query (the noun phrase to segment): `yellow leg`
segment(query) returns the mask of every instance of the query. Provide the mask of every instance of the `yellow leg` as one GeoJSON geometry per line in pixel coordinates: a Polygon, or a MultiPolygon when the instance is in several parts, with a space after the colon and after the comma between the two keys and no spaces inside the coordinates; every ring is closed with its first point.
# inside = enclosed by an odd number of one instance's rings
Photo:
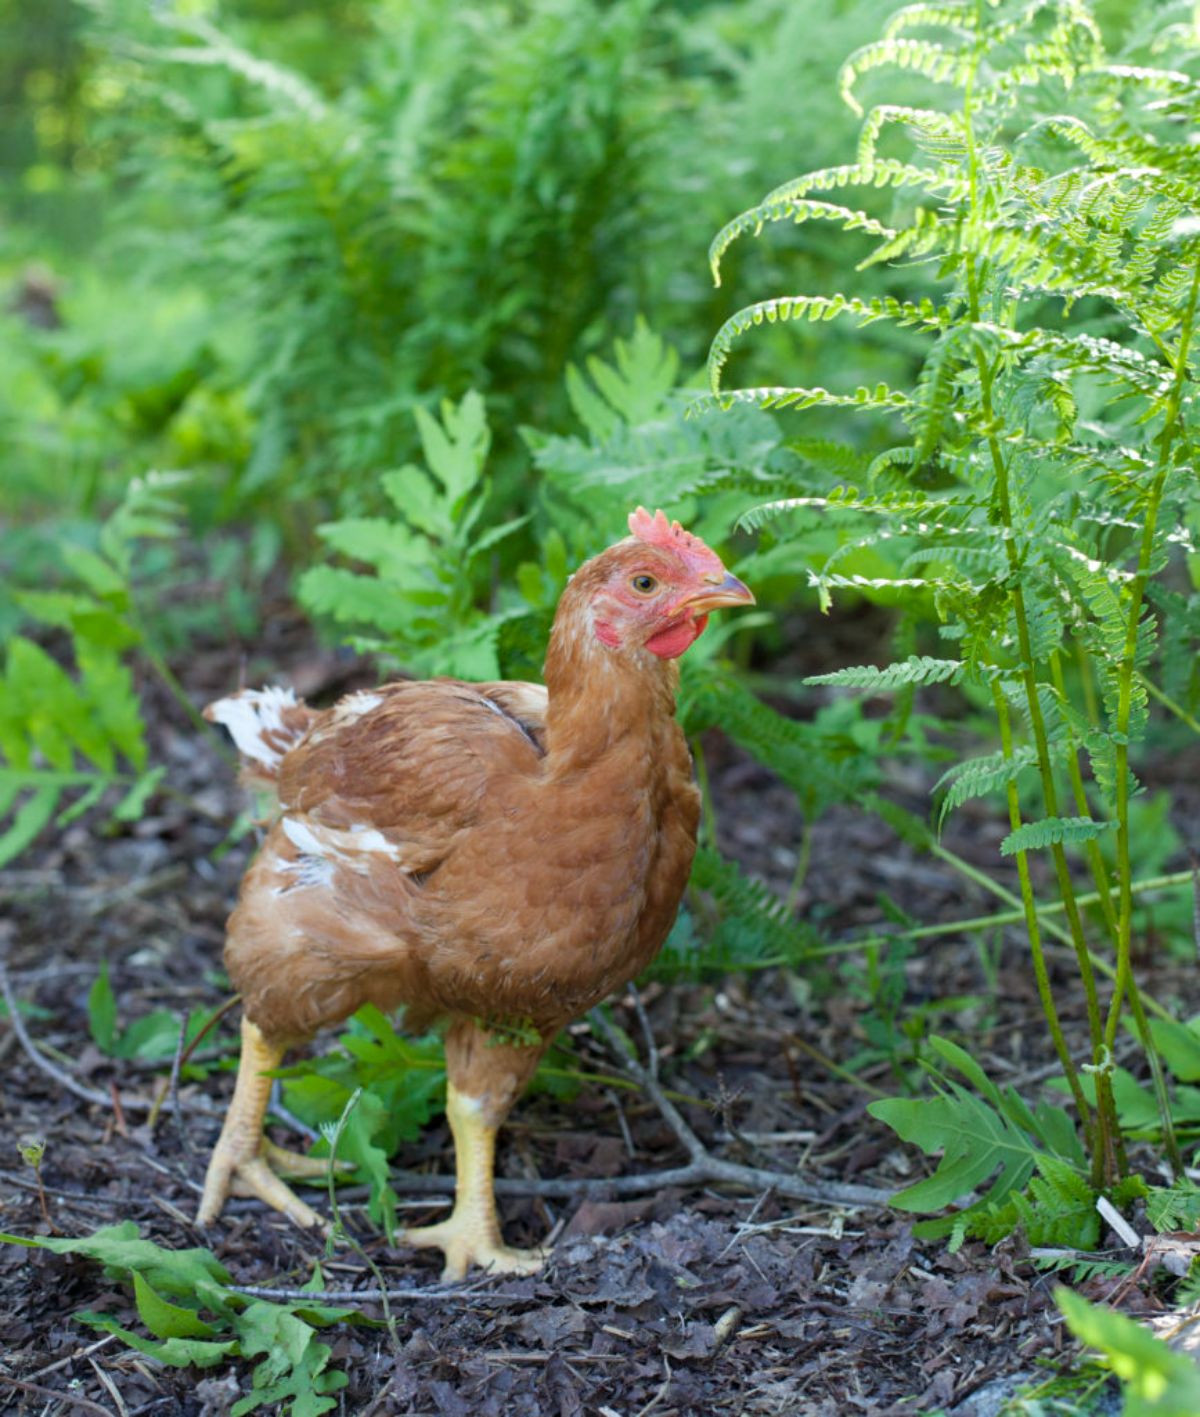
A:
{"type": "Polygon", "coordinates": [[[258,1197],[305,1228],[326,1227],[326,1222],[282,1181],[273,1168],[298,1176],[327,1175],[329,1162],[290,1153],[266,1140],[261,1131],[273,1081],[263,1074],[279,1066],[285,1049],[269,1043],[254,1024],[244,1018],[242,1024],[242,1049],[234,1095],[208,1168],[196,1222],[204,1227],[215,1222],[229,1195],[258,1197]]]}
{"type": "Polygon", "coordinates": [[[448,1087],[446,1111],[455,1143],[457,1187],[453,1212],[447,1220],[431,1226],[405,1231],[399,1238],[404,1243],[417,1248],[434,1247],[441,1249],[446,1257],[442,1280],[463,1279],[472,1263],[495,1273],[533,1273],[543,1265],[546,1253],[540,1250],[524,1251],[505,1247],[501,1238],[493,1188],[496,1127],[485,1122],[480,1103],[462,1093],[451,1083],[448,1087]]]}

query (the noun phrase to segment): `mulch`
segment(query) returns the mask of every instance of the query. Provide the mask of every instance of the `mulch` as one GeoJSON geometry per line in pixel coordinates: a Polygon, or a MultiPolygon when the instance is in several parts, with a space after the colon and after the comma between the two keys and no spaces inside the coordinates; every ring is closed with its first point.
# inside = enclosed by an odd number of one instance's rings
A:
{"type": "MultiPolygon", "coordinates": [[[[1043,1277],[1013,1241],[996,1250],[916,1240],[905,1215],[711,1186],[625,1199],[512,1197],[501,1202],[509,1242],[533,1245],[555,1232],[553,1259],[538,1277],[477,1280],[454,1296],[438,1285],[436,1256],[386,1246],[348,1199],[344,1214],[389,1287],[421,1293],[393,1303],[395,1343],[383,1327],[343,1324],[327,1331],[335,1365],[349,1374],[339,1411],[482,1417],[683,1417],[687,1414],[953,1414],[988,1417],[1020,1382],[1044,1382],[1075,1357],[1043,1277]]],[[[140,823],[98,833],[77,822],[25,855],[0,883],[0,948],[38,1044],[80,1083],[116,1100],[116,1107],[84,1103],[34,1066],[9,1026],[1,1027],[0,1229],[23,1235],[47,1234],[34,1177],[14,1145],[27,1136],[46,1140],[42,1174],[53,1225],[70,1235],[128,1218],[165,1247],[209,1244],[239,1284],[279,1289],[304,1285],[319,1260],[328,1287],[358,1292],[363,1313],[382,1316],[371,1271],[352,1249],[326,1260],[323,1244],[246,1200],[207,1236],[192,1223],[203,1168],[231,1082],[226,1072],[181,1087],[185,1124],[161,1117],[153,1131],[127,1099],[152,1096],[166,1072],[106,1057],[89,1041],[87,998],[101,961],[107,959],[123,1025],[152,1009],[214,1008],[228,992],[219,970],[223,925],[253,842],[227,840],[241,801],[228,767],[167,700],[152,711],[156,754],[169,765],[168,786],[140,823]]],[[[887,982],[854,954],[835,957],[810,977],[772,970],[709,983],[650,987],[643,996],[669,1085],[708,1104],[683,1109],[712,1154],[766,1169],[893,1191],[926,1173],[926,1163],[865,1112],[871,1097],[895,1092],[915,1068],[904,1052],[902,1020],[952,998],[957,1010],[932,1025],[970,1035],[977,1058],[1001,1081],[1032,1081],[1052,1058],[1018,932],[1007,932],[987,960],[972,941],[951,936],[902,959],[890,1045],[874,1008],[887,982]]],[[[137,1327],[131,1295],[89,1261],[0,1245],[0,1411],[220,1415],[249,1390],[249,1363],[202,1372],[166,1368],[73,1321],[84,1308],[137,1327]]],[[[993,904],[943,863],[905,847],[875,818],[837,808],[821,820],[798,907],[832,939],[908,912],[928,922],[980,914],[993,904]]],[[[520,1103],[501,1141],[499,1175],[603,1178],[682,1165],[688,1158],[651,1101],[587,1087],[569,1103],[541,1093],[520,1103]]],[[[789,886],[800,826],[791,794],[715,734],[707,747],[723,847],[777,889],[789,886]]],[[[246,670],[249,683],[284,673],[304,692],[330,695],[372,678],[359,664],[317,649],[296,631],[278,636],[246,670]]],[[[962,813],[945,840],[961,855],[994,872],[1000,822],[982,810],[962,813]]],[[[189,664],[186,684],[199,703],[237,680],[236,657],[216,649],[189,664]]],[[[396,1164],[445,1172],[451,1156],[442,1122],[396,1164]]],[[[889,791],[924,813],[929,783],[900,767],[889,791]]],[[[591,1064],[612,1072],[615,1061],[584,1022],[570,1041],[591,1064]]],[[[1187,976],[1158,961],[1156,984],[1186,997],[1187,976]]],[[[436,1203],[414,1196],[403,1214],[417,1223],[437,1214],[436,1203]]],[[[617,1010],[631,1038],[638,1020],[617,1010]]]]}

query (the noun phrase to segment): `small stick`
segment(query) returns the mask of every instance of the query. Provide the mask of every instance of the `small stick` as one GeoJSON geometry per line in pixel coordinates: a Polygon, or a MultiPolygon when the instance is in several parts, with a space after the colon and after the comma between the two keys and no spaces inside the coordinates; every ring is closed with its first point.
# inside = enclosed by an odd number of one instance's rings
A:
{"type": "Polygon", "coordinates": [[[659,1054],[647,1014],[639,992],[634,981],[629,981],[628,990],[641,1027],[647,1050],[649,1076],[657,1083],[659,1075],[659,1054]]]}
{"type": "MultiPolygon", "coordinates": [[[[114,1105],[112,1097],[83,1085],[47,1058],[28,1033],[12,988],[4,962],[0,959],[0,994],[8,1007],[10,1023],[18,1040],[30,1061],[41,1071],[51,1078],[62,1088],[92,1105],[112,1111],[114,1105]]],[[[150,1112],[156,1105],[153,1100],[142,1098],[125,1098],[121,1104],[125,1112],[150,1112]]],[[[222,1115],[213,1109],[197,1106],[189,1109],[198,1114],[218,1117],[222,1115]]],[[[168,1110],[175,1110],[169,1103],[168,1110]]]]}
{"type": "Polygon", "coordinates": [[[613,1088],[605,1089],[605,1096],[614,1108],[628,1156],[632,1160],[636,1154],[634,1142],[629,1126],[619,1099],[613,1088]]]}
{"type": "Polygon", "coordinates": [[[115,1079],[109,1081],[111,1104],[114,1115],[114,1123],[117,1131],[123,1138],[128,1139],[129,1134],[118,1088],[115,1079]]]}
{"type": "Polygon", "coordinates": [[[116,1341],[116,1334],[108,1334],[93,1344],[53,1363],[29,1375],[28,1380],[32,1381],[46,1376],[67,1366],[81,1358],[85,1358],[116,1341]]]}
{"type": "Polygon", "coordinates": [[[68,1091],[88,1102],[106,1108],[111,1108],[111,1098],[80,1083],[45,1057],[35,1045],[26,1028],[10,983],[5,962],[0,959],[0,991],[8,1008],[10,1024],[28,1057],[37,1067],[68,1091]]]}
{"type": "MultiPolygon", "coordinates": [[[[240,1002],[241,994],[235,994],[218,1007],[204,1023],[190,1042],[185,1045],[187,1021],[187,1014],[183,1014],[180,1033],[169,1079],[165,1086],[161,1088],[152,1106],[148,1124],[152,1132],[163,1107],[163,1102],[169,1095],[172,1105],[169,1109],[181,1117],[182,1113],[178,1096],[178,1082],[182,1067],[188,1062],[203,1039],[226,1014],[240,1002]]],[[[191,1154],[190,1140],[183,1131],[181,1122],[181,1140],[187,1153],[191,1154]]]]}
{"type": "Polygon", "coordinates": [[[503,1304],[529,1304],[537,1302],[532,1296],[482,1290],[477,1286],[445,1290],[411,1287],[394,1289],[377,1287],[371,1290],[334,1290],[318,1292],[297,1288],[280,1288],[256,1286],[231,1286],[234,1292],[252,1297],[284,1302],[303,1302],[321,1304],[356,1304],[393,1301],[462,1302],[496,1301],[503,1304]]]}
{"type": "MultiPolygon", "coordinates": [[[[713,1156],[664,1093],[661,1087],[628,1051],[620,1035],[598,1009],[589,1014],[589,1020],[604,1036],[615,1053],[624,1060],[627,1070],[648,1094],[690,1157],[690,1165],[673,1171],[658,1172],[651,1176],[614,1178],[604,1183],[615,1193],[649,1190],[669,1185],[687,1185],[711,1182],[726,1182],[760,1192],[770,1189],[788,1197],[826,1204],[886,1208],[890,1201],[889,1193],[873,1188],[837,1183],[808,1183],[790,1175],[731,1162],[713,1156]]],[[[572,1185],[571,1181],[544,1184],[572,1185]]],[[[496,1183],[497,1192],[501,1194],[502,1181],[496,1183]]]]}
{"type": "MultiPolygon", "coordinates": [[[[554,1178],[534,1180],[497,1177],[493,1188],[498,1196],[564,1198],[638,1195],[671,1187],[688,1187],[716,1183],[732,1184],[759,1194],[770,1186],[780,1195],[824,1205],[884,1209],[890,1205],[891,1192],[872,1187],[840,1182],[802,1181],[791,1175],[722,1160],[705,1151],[700,1158],[683,1166],[607,1178],[585,1179],[554,1178]]],[[[396,1190],[413,1194],[452,1195],[456,1185],[454,1176],[398,1170],[390,1171],[390,1181],[396,1190]]],[[[341,1198],[344,1202],[355,1193],[349,1190],[341,1198]]]]}
{"type": "Polygon", "coordinates": [[[98,1414],[102,1417],[112,1417],[112,1413],[105,1407],[89,1399],[65,1391],[53,1389],[15,1378],[0,1371],[0,1381],[39,1397],[77,1407],[84,1411],[98,1414]]]}

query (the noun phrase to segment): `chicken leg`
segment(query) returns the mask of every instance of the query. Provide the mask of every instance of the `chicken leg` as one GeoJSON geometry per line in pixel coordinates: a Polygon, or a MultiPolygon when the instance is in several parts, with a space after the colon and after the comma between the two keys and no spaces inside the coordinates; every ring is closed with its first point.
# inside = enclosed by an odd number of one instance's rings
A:
{"type": "Polygon", "coordinates": [[[243,1016],[241,1054],[235,1089],[218,1142],[208,1165],[197,1221],[202,1227],[214,1223],[229,1195],[258,1197],[302,1227],[328,1229],[327,1223],[280,1178],[279,1171],[298,1177],[328,1176],[330,1160],[303,1156],[278,1147],[263,1135],[263,1123],[273,1080],[264,1074],[279,1066],[286,1047],[269,1042],[256,1025],[243,1016]]]}
{"type": "Polygon", "coordinates": [[[448,1084],[446,1110],[455,1145],[457,1186],[453,1211],[448,1219],[430,1226],[404,1231],[397,1240],[414,1248],[437,1247],[445,1254],[442,1281],[463,1279],[472,1263],[494,1273],[534,1273],[545,1261],[544,1250],[519,1250],[503,1245],[493,1189],[495,1143],[499,1125],[490,1122],[483,1102],[461,1092],[452,1082],[448,1084]]]}

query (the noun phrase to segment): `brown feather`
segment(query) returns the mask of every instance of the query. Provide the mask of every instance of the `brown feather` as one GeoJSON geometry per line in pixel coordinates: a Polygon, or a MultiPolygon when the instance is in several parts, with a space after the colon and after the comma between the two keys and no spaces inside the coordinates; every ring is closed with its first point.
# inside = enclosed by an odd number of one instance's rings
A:
{"type": "Polygon", "coordinates": [[[482,1048],[470,1020],[529,1020],[545,1039],[636,975],[656,954],[674,919],[692,862],[700,806],[686,743],[674,717],[677,668],[643,649],[617,654],[600,645],[590,625],[589,598],[623,556],[645,558],[647,549],[623,542],[581,569],[562,597],[546,661],[546,687],[523,683],[401,682],[308,715],[306,731],[283,755],[275,777],[281,811],[244,883],[227,932],[226,963],[250,1019],[274,1042],[297,1042],[370,1002],[387,1011],[403,1004],[416,1026],[447,1017],[451,1065],[468,1095],[494,1097],[498,1117],[526,1081],[541,1049],[482,1048]]]}

